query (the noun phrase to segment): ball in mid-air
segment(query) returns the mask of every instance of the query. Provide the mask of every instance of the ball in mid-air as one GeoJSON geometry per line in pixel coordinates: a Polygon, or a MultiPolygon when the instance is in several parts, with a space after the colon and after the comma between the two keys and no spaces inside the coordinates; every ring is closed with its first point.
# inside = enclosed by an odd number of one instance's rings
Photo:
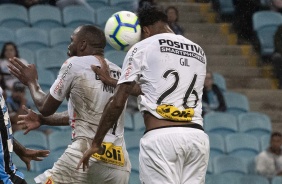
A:
{"type": "Polygon", "coordinates": [[[111,46],[117,50],[127,51],[136,43],[140,41],[141,37],[141,30],[138,18],[134,13],[127,11],[121,11],[112,15],[108,20],[105,26],[105,33],[107,41],[111,46]]]}

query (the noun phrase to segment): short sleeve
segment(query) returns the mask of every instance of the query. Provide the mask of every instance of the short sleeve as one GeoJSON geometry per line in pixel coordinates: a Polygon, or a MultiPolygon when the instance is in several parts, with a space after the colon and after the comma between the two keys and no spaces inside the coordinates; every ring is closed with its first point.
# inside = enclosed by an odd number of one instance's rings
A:
{"type": "Polygon", "coordinates": [[[138,47],[132,47],[128,52],[123,63],[123,65],[120,80],[119,78],[118,84],[129,82],[136,81],[141,72],[141,67],[142,61],[144,57],[144,48],[138,47]]]}
{"type": "Polygon", "coordinates": [[[50,94],[57,100],[62,102],[70,91],[70,89],[74,76],[75,76],[73,68],[73,64],[69,59],[63,64],[60,70],[57,78],[53,84],[50,90],[50,94]]]}

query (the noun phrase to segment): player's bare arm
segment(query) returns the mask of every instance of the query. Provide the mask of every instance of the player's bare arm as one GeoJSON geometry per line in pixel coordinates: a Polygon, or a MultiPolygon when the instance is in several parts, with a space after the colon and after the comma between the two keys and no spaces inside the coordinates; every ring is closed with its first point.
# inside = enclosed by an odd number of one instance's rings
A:
{"type": "Polygon", "coordinates": [[[83,171],[88,165],[90,156],[95,153],[100,153],[101,150],[102,152],[102,143],[105,136],[109,130],[116,122],[121,114],[123,110],[128,97],[130,94],[135,84],[135,82],[127,82],[129,83],[125,83],[118,85],[115,93],[113,97],[110,98],[103,112],[103,114],[100,120],[98,128],[92,143],[92,147],[85,152],[77,167],[77,169],[79,168],[82,163],[83,165],[83,171]]]}
{"type": "Polygon", "coordinates": [[[38,77],[36,68],[34,64],[25,65],[17,58],[15,57],[10,59],[10,65],[8,66],[11,73],[15,76],[24,84],[28,87],[32,96],[34,102],[36,106],[40,113],[44,116],[48,116],[56,112],[57,109],[62,102],[59,101],[52,97],[49,93],[45,94],[42,90],[38,82],[38,77]]]}
{"type": "Polygon", "coordinates": [[[50,151],[48,150],[35,150],[26,148],[19,143],[15,138],[13,141],[13,147],[15,152],[26,165],[27,166],[27,170],[30,170],[30,162],[31,160],[40,161],[44,159],[41,157],[47,157],[49,155],[50,151]]]}
{"type": "MultiPolygon", "coordinates": [[[[94,72],[98,75],[102,82],[106,84],[107,85],[111,86],[116,87],[117,85],[118,80],[111,78],[108,66],[103,62],[100,61],[101,65],[101,67],[99,67],[92,65],[91,67],[94,72]]],[[[139,85],[135,83],[135,84],[131,90],[130,95],[137,96],[141,95],[142,93],[141,89],[139,85]]]]}
{"type": "Polygon", "coordinates": [[[18,116],[18,120],[17,124],[22,125],[25,130],[24,134],[26,134],[30,131],[38,128],[42,125],[57,126],[68,126],[69,124],[69,117],[67,111],[60,113],[56,113],[50,116],[46,117],[45,117],[40,114],[38,114],[33,111],[25,106],[22,107],[27,114],[18,116]]]}

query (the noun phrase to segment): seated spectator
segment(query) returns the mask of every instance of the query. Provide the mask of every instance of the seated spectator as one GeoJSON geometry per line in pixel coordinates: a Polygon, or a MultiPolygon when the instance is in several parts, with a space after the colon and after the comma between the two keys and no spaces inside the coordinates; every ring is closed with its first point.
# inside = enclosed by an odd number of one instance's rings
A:
{"type": "Polygon", "coordinates": [[[256,158],[256,172],[261,175],[268,178],[271,178],[278,175],[282,175],[282,152],[281,148],[282,144],[282,134],[278,132],[273,132],[271,136],[270,145],[268,149],[261,152],[256,158]]]}
{"type": "Polygon", "coordinates": [[[213,81],[213,77],[212,72],[210,72],[208,71],[206,75],[205,81],[204,84],[203,95],[202,99],[203,103],[203,115],[213,111],[226,111],[226,106],[224,98],[222,93],[219,88],[213,81]]]}
{"type": "Polygon", "coordinates": [[[179,35],[183,35],[184,33],[183,29],[178,25],[178,21],[179,13],[177,8],[173,6],[169,6],[166,10],[167,11],[165,11],[168,17],[168,20],[170,28],[174,31],[174,33],[179,35]]]}
{"type": "MultiPolygon", "coordinates": [[[[19,80],[14,76],[10,74],[8,67],[9,62],[9,58],[18,57],[19,57],[19,55],[17,47],[13,42],[6,42],[3,47],[1,52],[0,59],[0,66],[1,72],[4,78],[5,84],[8,90],[11,90],[14,82],[15,82],[19,80]]],[[[20,59],[26,64],[29,64],[24,59],[20,59]]]]}
{"type": "Polygon", "coordinates": [[[30,108],[30,106],[26,104],[28,104],[27,100],[25,96],[25,86],[20,82],[15,82],[12,89],[11,94],[11,95],[7,97],[6,102],[8,109],[9,114],[11,123],[12,124],[12,128],[14,132],[20,129],[22,128],[18,125],[17,126],[18,115],[21,115],[26,114],[22,107],[24,105],[30,108]]]}

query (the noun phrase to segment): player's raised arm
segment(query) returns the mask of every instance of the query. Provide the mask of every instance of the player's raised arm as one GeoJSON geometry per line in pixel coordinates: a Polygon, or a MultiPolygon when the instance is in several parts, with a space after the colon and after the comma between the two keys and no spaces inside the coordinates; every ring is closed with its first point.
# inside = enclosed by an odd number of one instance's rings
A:
{"type": "Polygon", "coordinates": [[[69,124],[69,117],[67,111],[60,113],[56,113],[50,116],[46,117],[45,117],[40,114],[38,114],[33,111],[25,106],[23,106],[24,111],[28,114],[24,115],[19,115],[17,124],[22,125],[25,130],[24,134],[26,134],[30,131],[38,128],[42,125],[57,126],[68,126],[69,124]]]}
{"type": "Polygon", "coordinates": [[[33,64],[26,65],[21,62],[18,58],[15,57],[10,59],[10,64],[8,67],[11,73],[15,76],[24,84],[28,87],[32,96],[34,102],[37,108],[42,115],[47,116],[48,116],[54,113],[62,102],[57,100],[50,95],[50,93],[46,94],[43,92],[38,82],[38,76],[36,68],[37,67],[33,64]]]}

